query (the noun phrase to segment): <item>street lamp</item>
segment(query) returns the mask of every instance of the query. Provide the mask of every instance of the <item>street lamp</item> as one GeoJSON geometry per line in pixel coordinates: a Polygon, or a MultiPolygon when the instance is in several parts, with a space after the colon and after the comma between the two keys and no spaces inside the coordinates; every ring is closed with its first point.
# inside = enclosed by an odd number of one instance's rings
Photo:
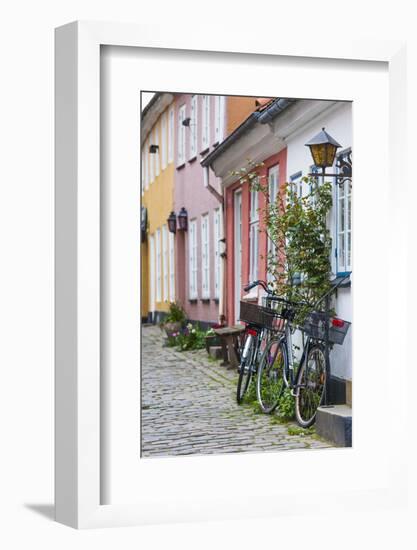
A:
{"type": "Polygon", "coordinates": [[[178,223],[179,229],[185,231],[187,230],[188,222],[188,215],[186,209],[182,207],[178,215],[178,223]]]}
{"type": "MultiPolygon", "coordinates": [[[[326,168],[333,166],[337,150],[341,145],[331,136],[327,133],[323,127],[321,131],[305,144],[310,150],[315,166],[322,169],[322,177],[334,177],[337,185],[342,186],[347,180],[351,185],[352,177],[352,164],[350,152],[345,155],[340,155],[336,163],[339,172],[336,174],[326,174],[326,168]]],[[[334,405],[329,405],[330,375],[329,342],[329,325],[326,321],[324,331],[325,353],[326,383],[325,381],[324,403],[321,406],[330,407],[334,405]]],[[[325,308],[326,318],[330,318],[330,294],[325,295],[325,308]]],[[[308,175],[316,178],[319,174],[313,173],[308,175]]]]}
{"type": "Polygon", "coordinates": [[[167,220],[169,232],[174,233],[175,235],[176,231],[177,221],[176,216],[174,211],[171,211],[171,212],[167,220]]]}
{"type": "MultiPolygon", "coordinates": [[[[336,182],[340,187],[346,180],[351,182],[352,176],[352,170],[351,153],[349,153],[343,158],[338,158],[336,165],[340,172],[336,174],[326,174],[326,167],[332,167],[333,165],[337,150],[341,145],[331,136],[326,132],[324,126],[321,131],[308,142],[305,145],[309,147],[315,166],[322,169],[322,176],[334,177],[336,178],[336,182]]],[[[309,176],[317,177],[318,173],[311,173],[309,176]]]]}

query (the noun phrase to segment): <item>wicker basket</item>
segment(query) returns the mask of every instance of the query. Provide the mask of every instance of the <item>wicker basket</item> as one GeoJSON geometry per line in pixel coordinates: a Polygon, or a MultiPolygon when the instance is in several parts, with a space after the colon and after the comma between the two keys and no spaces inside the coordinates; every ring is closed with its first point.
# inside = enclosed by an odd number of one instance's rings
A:
{"type": "Polygon", "coordinates": [[[284,326],[284,322],[282,318],[280,318],[279,312],[266,307],[248,302],[240,301],[240,312],[239,319],[243,322],[263,328],[266,328],[272,330],[283,330],[284,326]]]}

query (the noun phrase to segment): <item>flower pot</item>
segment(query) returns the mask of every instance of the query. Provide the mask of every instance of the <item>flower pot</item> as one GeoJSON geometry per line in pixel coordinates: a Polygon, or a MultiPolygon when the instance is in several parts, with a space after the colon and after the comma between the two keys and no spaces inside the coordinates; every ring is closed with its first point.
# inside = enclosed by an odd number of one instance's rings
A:
{"type": "Polygon", "coordinates": [[[169,338],[175,333],[176,333],[180,332],[182,325],[180,322],[172,322],[164,324],[164,329],[166,333],[169,338]]]}

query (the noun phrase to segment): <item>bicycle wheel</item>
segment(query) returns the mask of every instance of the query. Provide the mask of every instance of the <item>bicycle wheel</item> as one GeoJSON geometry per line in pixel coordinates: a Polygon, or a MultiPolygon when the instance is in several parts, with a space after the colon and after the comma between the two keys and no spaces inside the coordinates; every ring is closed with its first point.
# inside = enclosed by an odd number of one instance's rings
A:
{"type": "Polygon", "coordinates": [[[239,375],[237,387],[237,403],[241,404],[243,398],[247,391],[252,376],[253,366],[253,362],[255,358],[256,343],[256,339],[253,335],[247,334],[242,348],[240,365],[239,368],[239,375]]]}
{"type": "Polygon", "coordinates": [[[257,381],[257,398],[263,412],[267,414],[272,413],[278,405],[280,398],[286,388],[285,377],[286,371],[288,367],[287,362],[287,349],[284,339],[272,339],[267,345],[260,360],[257,381]]]}
{"type": "Polygon", "coordinates": [[[321,345],[315,344],[309,349],[306,360],[304,360],[298,371],[296,384],[297,388],[295,402],[295,411],[296,419],[299,425],[306,428],[312,425],[315,420],[317,409],[321,404],[324,394],[326,379],[326,364],[324,350],[321,345]]]}

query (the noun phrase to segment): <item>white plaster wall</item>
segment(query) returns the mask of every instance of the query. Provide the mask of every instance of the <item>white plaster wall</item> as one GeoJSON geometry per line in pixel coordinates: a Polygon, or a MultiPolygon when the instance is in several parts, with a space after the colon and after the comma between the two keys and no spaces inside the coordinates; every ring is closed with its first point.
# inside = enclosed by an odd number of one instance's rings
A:
{"type": "MultiPolygon", "coordinates": [[[[342,147],[339,151],[352,146],[352,103],[340,102],[311,121],[294,134],[287,137],[287,176],[289,181],[292,174],[302,171],[303,176],[308,174],[312,161],[309,149],[305,144],[324,127],[328,133],[338,141],[342,147]]],[[[331,354],[331,370],[334,375],[348,380],[352,380],[351,347],[351,331],[349,330],[344,342],[343,346],[335,345],[331,354]]],[[[336,309],[337,315],[346,320],[352,322],[352,311],[351,288],[337,290],[336,309]]],[[[333,232],[335,225],[335,209],[333,206],[330,218],[333,243],[335,243],[333,232]]],[[[333,245],[332,258],[332,269],[334,273],[336,269],[333,245]]],[[[298,338],[295,338],[295,343],[298,343],[298,338]]],[[[329,173],[334,171],[328,168],[329,173]]]]}

